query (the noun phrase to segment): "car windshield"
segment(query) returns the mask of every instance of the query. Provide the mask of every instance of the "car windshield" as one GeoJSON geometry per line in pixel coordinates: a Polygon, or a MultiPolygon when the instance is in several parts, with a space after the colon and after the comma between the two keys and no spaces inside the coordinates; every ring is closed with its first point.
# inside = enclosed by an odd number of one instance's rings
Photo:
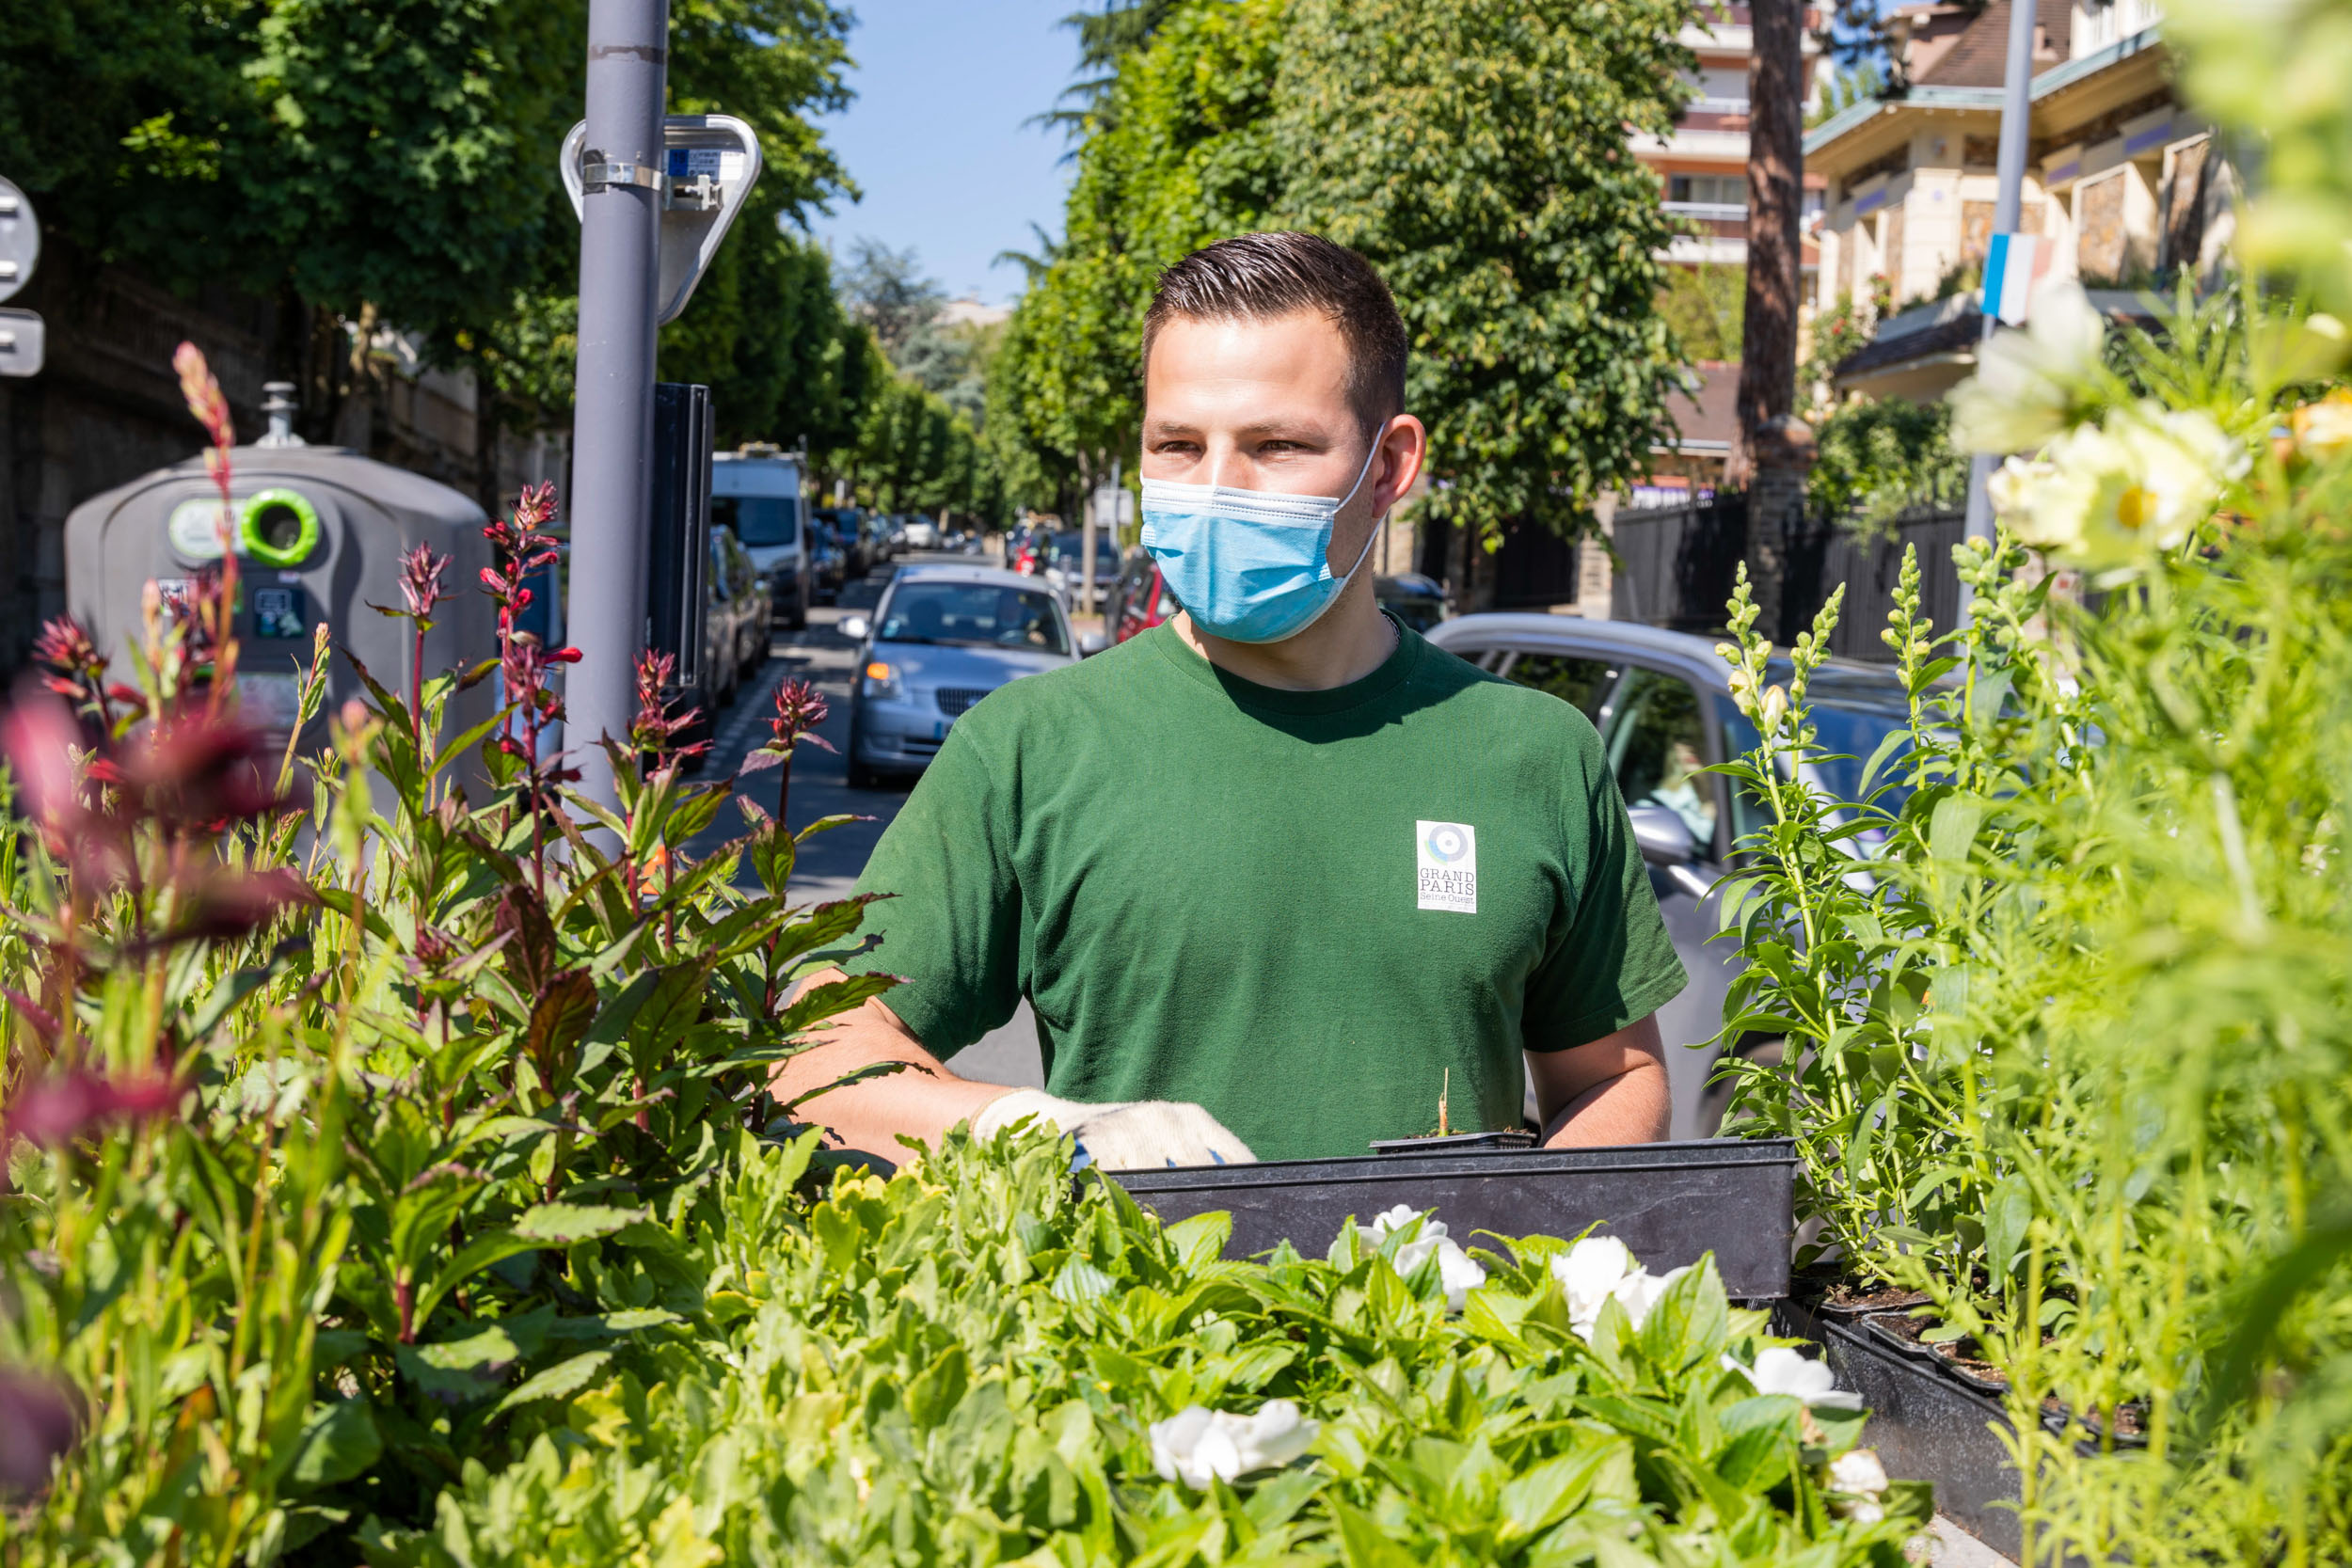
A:
{"type": "Polygon", "coordinates": [[[1021,649],[1060,655],[1069,652],[1064,632],[1050,594],[1037,591],[980,583],[909,582],[895,588],[876,637],[883,641],[1021,649]]]}
{"type": "Polygon", "coordinates": [[[799,502],[793,497],[720,496],[711,497],[712,524],[729,528],[742,544],[755,547],[788,546],[796,542],[799,502]]]}

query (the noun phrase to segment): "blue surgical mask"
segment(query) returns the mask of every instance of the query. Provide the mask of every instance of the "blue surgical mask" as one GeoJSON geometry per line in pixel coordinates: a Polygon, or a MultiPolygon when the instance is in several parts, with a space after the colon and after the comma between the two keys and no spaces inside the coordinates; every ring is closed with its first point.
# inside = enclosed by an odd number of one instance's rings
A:
{"type": "Polygon", "coordinates": [[[1155,560],[1169,589],[1200,631],[1230,641],[1273,643],[1302,633],[1330,608],[1367,558],[1376,527],[1368,534],[1363,551],[1343,577],[1333,576],[1327,556],[1336,517],[1361,488],[1387,428],[1385,422],[1346,497],[1323,498],[1145,479],[1141,483],[1142,543],[1155,560]]]}

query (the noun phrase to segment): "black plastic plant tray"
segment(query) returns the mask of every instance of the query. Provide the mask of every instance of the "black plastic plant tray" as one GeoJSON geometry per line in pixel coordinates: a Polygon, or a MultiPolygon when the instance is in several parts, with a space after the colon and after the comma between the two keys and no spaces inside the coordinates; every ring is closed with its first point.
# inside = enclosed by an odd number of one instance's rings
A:
{"type": "Polygon", "coordinates": [[[1784,1301],[1775,1309],[1776,1330],[1819,1342],[1839,1386],[1859,1393],[1870,1414],[1865,1441],[1878,1451],[1890,1476],[1932,1481],[1937,1511],[2012,1561],[2022,1550],[2018,1477],[1997,1427],[2009,1427],[2001,1402],[1963,1386],[1933,1362],[1910,1356],[1865,1330],[1861,1322],[1839,1322],[1816,1313],[1799,1302],[1784,1301]]]}
{"type": "Polygon", "coordinates": [[[1712,1140],[1585,1149],[1380,1154],[1357,1158],[1117,1172],[1115,1178],[1139,1203],[1171,1223],[1211,1210],[1231,1212],[1234,1227],[1226,1255],[1238,1258],[1267,1251],[1285,1239],[1307,1256],[1322,1257],[1349,1215],[1363,1223],[1398,1205],[1435,1212],[1455,1240],[1472,1245],[1471,1232],[1575,1237],[1588,1230],[1616,1237],[1653,1273],[1694,1262],[1709,1251],[1731,1296],[1754,1300],[1784,1298],[1789,1291],[1795,1155],[1788,1140],[1712,1140]]]}

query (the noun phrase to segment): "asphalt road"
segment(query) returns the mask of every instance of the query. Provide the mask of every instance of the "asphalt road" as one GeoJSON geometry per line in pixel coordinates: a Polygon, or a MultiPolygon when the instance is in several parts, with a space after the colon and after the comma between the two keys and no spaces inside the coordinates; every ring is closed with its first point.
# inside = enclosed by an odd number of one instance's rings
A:
{"type": "MultiPolygon", "coordinates": [[[[744,756],[769,738],[775,689],[789,678],[804,677],[823,691],[832,711],[817,734],[835,749],[830,752],[804,743],[794,759],[787,815],[795,830],[828,816],[846,815],[859,818],[818,834],[803,845],[788,889],[794,901],[821,902],[849,895],[886,827],[906,800],[911,781],[866,790],[850,787],[841,749],[847,746],[850,691],[855,645],[838,633],[838,622],[849,613],[873,610],[891,572],[887,566],[845,588],[836,606],[813,606],[807,629],[779,634],[767,665],[742,684],[734,702],[722,712],[704,777],[716,777],[739,768],[744,756]]],[[[1025,1001],[1009,1023],[957,1054],[952,1065],[959,1075],[994,1083],[1042,1087],[1043,1076],[1033,1019],[1025,1001]]],[[[742,832],[741,816],[730,805],[689,851],[703,854],[742,832]]],[[[742,789],[772,813],[779,775],[771,769],[747,777],[742,789]]],[[[917,553],[901,560],[993,560],[917,553]]]]}

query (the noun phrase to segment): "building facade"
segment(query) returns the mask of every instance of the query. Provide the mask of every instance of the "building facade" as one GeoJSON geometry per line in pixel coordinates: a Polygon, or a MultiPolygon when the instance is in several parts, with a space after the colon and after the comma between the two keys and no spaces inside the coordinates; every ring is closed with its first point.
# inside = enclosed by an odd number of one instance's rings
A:
{"type": "MultiPolygon", "coordinates": [[[[1981,324],[1976,306],[1997,197],[1996,163],[2011,0],[1994,0],[1979,9],[1956,4],[1912,5],[1891,13],[1902,87],[1884,99],[1857,104],[1816,127],[1805,138],[1806,171],[1826,187],[1813,299],[1817,312],[1875,297],[1882,302],[1873,341],[1837,368],[1839,393],[1923,399],[1940,395],[1972,370],[1981,324]]],[[[2020,230],[2038,238],[2037,272],[2079,278],[2102,304],[2121,314],[2144,313],[2146,291],[2166,288],[2183,268],[2209,271],[2228,241],[2230,180],[2211,130],[2176,97],[2156,8],[2148,0],[2038,0],[2028,150],[2020,230]]]]}

